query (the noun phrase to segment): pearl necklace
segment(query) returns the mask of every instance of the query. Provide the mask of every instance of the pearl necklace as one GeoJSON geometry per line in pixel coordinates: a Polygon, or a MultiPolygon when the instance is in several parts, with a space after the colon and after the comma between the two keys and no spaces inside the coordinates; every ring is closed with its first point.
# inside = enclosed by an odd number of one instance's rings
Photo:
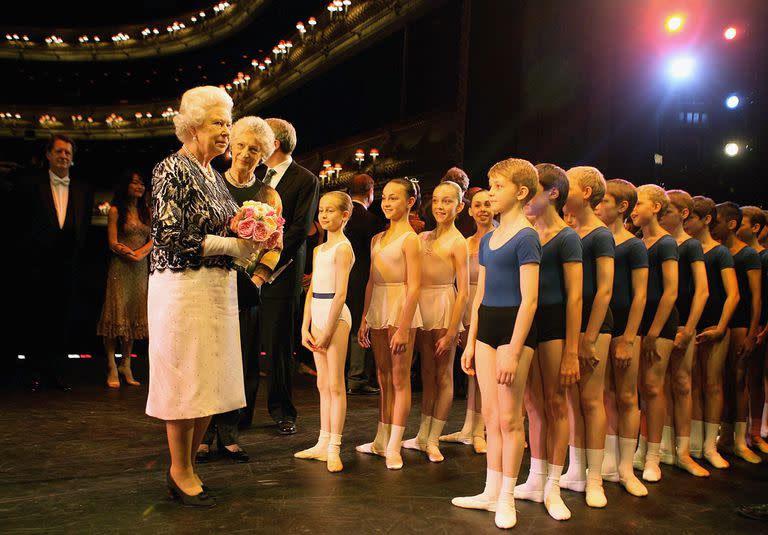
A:
{"type": "Polygon", "coordinates": [[[208,164],[207,168],[203,166],[190,150],[189,150],[183,144],[182,148],[188,156],[200,169],[203,173],[206,178],[210,181],[214,181],[214,177],[212,167],[208,164]]]}
{"type": "Polygon", "coordinates": [[[229,182],[235,187],[240,188],[247,188],[251,186],[255,183],[255,174],[251,172],[251,176],[246,184],[241,184],[234,179],[230,170],[225,171],[225,176],[229,182]]]}

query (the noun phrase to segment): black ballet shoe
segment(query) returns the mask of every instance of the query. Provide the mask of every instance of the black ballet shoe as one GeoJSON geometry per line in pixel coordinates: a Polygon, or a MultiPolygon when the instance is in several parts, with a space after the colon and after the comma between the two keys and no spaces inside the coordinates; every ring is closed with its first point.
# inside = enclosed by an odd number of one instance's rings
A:
{"type": "Polygon", "coordinates": [[[209,463],[212,459],[212,453],[210,449],[206,451],[200,451],[196,452],[195,459],[195,464],[200,464],[209,463]]]}
{"type": "Polygon", "coordinates": [[[216,501],[211,495],[206,492],[205,486],[203,486],[203,491],[196,495],[189,495],[183,492],[174,481],[169,470],[167,474],[166,479],[169,493],[172,498],[181,502],[182,505],[192,507],[203,507],[208,508],[216,505],[216,501]]]}
{"type": "Polygon", "coordinates": [[[250,458],[248,454],[244,450],[240,449],[239,451],[231,451],[225,447],[222,447],[219,449],[219,453],[224,456],[229,458],[238,463],[245,463],[249,462],[250,458]]]}

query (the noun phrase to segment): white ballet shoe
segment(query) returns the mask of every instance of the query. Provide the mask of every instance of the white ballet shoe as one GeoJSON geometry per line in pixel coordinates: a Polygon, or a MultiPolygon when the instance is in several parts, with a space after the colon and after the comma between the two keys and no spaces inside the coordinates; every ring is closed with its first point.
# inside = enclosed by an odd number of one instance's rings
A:
{"type": "Polygon", "coordinates": [[[549,515],[554,519],[560,521],[571,519],[571,513],[559,493],[551,493],[545,498],[544,503],[546,509],[549,515]]]}
{"type": "Polygon", "coordinates": [[[630,474],[625,478],[620,478],[620,483],[629,494],[636,497],[644,497],[648,495],[648,490],[638,478],[634,474],[630,474]]]}
{"type": "Polygon", "coordinates": [[[566,479],[565,474],[560,480],[560,489],[567,489],[572,491],[581,493],[585,492],[587,481],[585,480],[576,480],[566,479]]]}
{"type": "Polygon", "coordinates": [[[527,482],[514,487],[514,498],[539,503],[544,503],[544,492],[543,488],[532,488],[532,485],[527,482]]]}
{"type": "Polygon", "coordinates": [[[331,452],[329,451],[327,455],[327,470],[332,473],[341,472],[343,469],[343,464],[341,460],[340,456],[338,452],[331,452]]]}
{"type": "Polygon", "coordinates": [[[466,509],[483,510],[491,512],[495,512],[497,507],[498,496],[491,496],[481,493],[481,494],[473,496],[453,498],[451,503],[455,506],[466,509]]]}
{"type": "Polygon", "coordinates": [[[460,431],[449,434],[440,436],[439,441],[443,442],[464,444],[465,445],[471,445],[473,437],[470,433],[465,433],[460,431]]]}
{"type": "Polygon", "coordinates": [[[300,451],[294,454],[294,457],[298,459],[312,460],[316,460],[326,462],[327,460],[327,450],[319,448],[316,446],[311,448],[300,451]]]}
{"type": "Polygon", "coordinates": [[[355,449],[357,452],[362,453],[380,456],[382,457],[386,457],[386,453],[385,449],[378,449],[373,442],[368,443],[356,446],[355,449]]]}
{"type": "Polygon", "coordinates": [[[644,481],[651,482],[657,482],[661,480],[661,469],[659,464],[651,462],[646,462],[643,471],[642,477],[644,481]]]}
{"type": "Polygon", "coordinates": [[[750,463],[754,464],[758,464],[762,462],[761,457],[751,450],[745,445],[743,446],[739,445],[735,445],[732,450],[734,455],[750,463]]]}
{"type": "Polygon", "coordinates": [[[485,454],[487,451],[487,443],[485,437],[479,436],[472,436],[472,442],[473,448],[476,454],[485,454]]]}
{"type": "Polygon", "coordinates": [[[703,457],[713,466],[718,469],[726,469],[730,466],[729,462],[722,457],[716,450],[704,451],[703,457]]]}
{"type": "Polygon", "coordinates": [[[675,465],[676,454],[670,451],[660,451],[660,462],[669,465],[675,465]]]}
{"type": "Polygon", "coordinates": [[[676,458],[675,466],[689,473],[694,476],[699,477],[709,477],[710,473],[693,460],[690,456],[679,456],[679,454],[676,458]]]}
{"type": "Polygon", "coordinates": [[[639,446],[634,455],[633,460],[633,468],[637,470],[642,470],[645,464],[646,449],[639,446]]]}
{"type": "Polygon", "coordinates": [[[702,459],[703,457],[703,451],[700,449],[690,449],[689,453],[690,457],[697,459],[702,459]]]}
{"type": "Polygon", "coordinates": [[[440,450],[438,446],[433,444],[428,444],[425,450],[429,461],[433,463],[439,463],[444,461],[444,457],[440,450]]]}
{"type": "Polygon", "coordinates": [[[425,452],[427,446],[425,442],[420,442],[417,436],[413,438],[409,439],[402,442],[402,447],[408,449],[420,451],[425,452]]]}
{"type": "Polygon", "coordinates": [[[517,520],[514,500],[505,499],[501,499],[497,502],[495,517],[495,523],[498,528],[503,529],[512,529],[516,524],[517,520]]]}
{"type": "Polygon", "coordinates": [[[401,455],[399,451],[396,452],[388,451],[386,455],[386,467],[390,470],[399,470],[403,468],[403,460],[401,455]]]}
{"type": "Polygon", "coordinates": [[[607,505],[607,501],[602,484],[602,480],[591,480],[587,482],[585,489],[586,495],[586,502],[589,507],[596,508],[603,508],[607,505]]]}

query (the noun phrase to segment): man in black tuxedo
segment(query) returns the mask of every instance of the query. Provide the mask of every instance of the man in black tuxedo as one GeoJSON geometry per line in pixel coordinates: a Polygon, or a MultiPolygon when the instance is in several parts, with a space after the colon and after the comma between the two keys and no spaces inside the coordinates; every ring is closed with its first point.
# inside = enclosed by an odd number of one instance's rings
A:
{"type": "MultiPolygon", "coordinates": [[[[297,412],[291,400],[296,333],[298,329],[297,320],[300,308],[300,297],[306,257],[306,239],[318,202],[320,185],[317,177],[311,172],[293,161],[291,155],[297,143],[295,128],[284,119],[265,119],[275,134],[275,151],[267,161],[263,181],[277,190],[282,201],[285,222],[282,255],[272,275],[277,277],[273,282],[262,287],[258,323],[259,337],[265,356],[269,363],[268,388],[268,411],[278,425],[278,433],[286,435],[295,433],[297,412]]],[[[241,425],[249,425],[254,411],[246,410],[241,425]]]]}
{"type": "Polygon", "coordinates": [[[346,303],[350,310],[353,324],[350,332],[349,353],[349,364],[347,372],[347,393],[353,395],[358,394],[369,395],[376,394],[380,391],[375,385],[375,375],[371,352],[358,344],[357,335],[362,317],[366,287],[370,271],[370,250],[372,237],[384,230],[383,221],[376,215],[368,211],[374,197],[374,179],[368,175],[360,174],[353,177],[349,192],[353,202],[353,211],[344,231],[351,243],[355,254],[355,262],[350,273],[346,303]]]}
{"type": "Polygon", "coordinates": [[[52,135],[46,147],[46,155],[49,165],[47,170],[22,179],[18,185],[17,208],[20,212],[18,223],[21,227],[19,260],[23,267],[21,275],[30,294],[23,307],[24,342],[33,373],[31,388],[36,390],[45,385],[62,390],[69,390],[69,385],[62,381],[61,372],[68,347],[68,335],[73,317],[73,306],[76,295],[78,266],[89,226],[93,199],[90,188],[76,180],[70,180],[69,173],[75,150],[74,142],[65,135],[52,135]]]}

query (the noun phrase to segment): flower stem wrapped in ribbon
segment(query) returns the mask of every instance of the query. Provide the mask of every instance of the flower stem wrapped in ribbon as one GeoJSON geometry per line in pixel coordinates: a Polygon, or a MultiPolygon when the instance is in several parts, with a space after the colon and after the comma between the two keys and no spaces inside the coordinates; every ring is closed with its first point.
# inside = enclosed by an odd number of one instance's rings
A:
{"type": "MultiPolygon", "coordinates": [[[[272,206],[263,202],[255,201],[245,201],[236,217],[236,233],[240,238],[252,240],[258,244],[261,251],[265,251],[276,248],[282,243],[283,231],[285,220],[272,206]]],[[[236,259],[235,264],[250,273],[258,256],[257,252],[250,260],[250,262],[246,262],[236,259]]]]}

